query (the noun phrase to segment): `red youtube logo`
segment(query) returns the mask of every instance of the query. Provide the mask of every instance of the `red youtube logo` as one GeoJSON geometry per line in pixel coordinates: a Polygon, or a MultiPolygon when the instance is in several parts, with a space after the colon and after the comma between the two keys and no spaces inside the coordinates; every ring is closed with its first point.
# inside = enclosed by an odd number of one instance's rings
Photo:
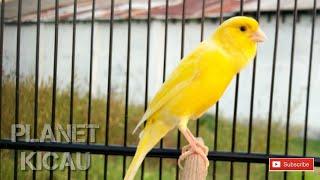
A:
{"type": "Polygon", "coordinates": [[[314,158],[269,158],[269,171],[314,171],[314,158]]]}

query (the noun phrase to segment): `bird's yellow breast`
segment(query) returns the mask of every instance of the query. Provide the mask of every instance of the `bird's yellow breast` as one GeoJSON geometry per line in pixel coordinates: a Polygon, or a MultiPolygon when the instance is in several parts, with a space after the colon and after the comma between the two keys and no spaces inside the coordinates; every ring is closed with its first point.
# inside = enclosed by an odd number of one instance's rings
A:
{"type": "MultiPolygon", "coordinates": [[[[210,47],[210,44],[204,44],[205,48],[199,48],[197,54],[201,56],[197,63],[197,70],[199,71],[196,76],[188,87],[181,91],[165,108],[173,114],[180,117],[185,117],[195,119],[200,116],[222,96],[228,84],[229,84],[236,72],[234,65],[229,57],[222,51],[216,47],[210,47]]],[[[182,61],[191,61],[195,59],[187,59],[190,58],[196,58],[192,56],[188,57],[182,61]]]]}

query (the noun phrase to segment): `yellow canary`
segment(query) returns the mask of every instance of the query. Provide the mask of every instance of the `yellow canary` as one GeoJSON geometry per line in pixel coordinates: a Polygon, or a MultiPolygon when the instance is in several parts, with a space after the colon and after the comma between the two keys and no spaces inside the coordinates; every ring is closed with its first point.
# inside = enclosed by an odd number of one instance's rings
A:
{"type": "Polygon", "coordinates": [[[256,53],[257,43],[265,40],[266,36],[261,30],[257,21],[251,17],[237,16],[229,19],[222,23],[208,39],[200,43],[191,53],[184,57],[180,63],[165,82],[150,103],[147,110],[134,131],[146,121],[146,125],[144,129],[140,134],[140,140],[134,157],[124,179],[127,180],[132,180],[146,155],[168,132],[176,127],[179,129],[194,150],[194,151],[205,157],[203,151],[199,150],[197,142],[195,138],[187,127],[188,119],[197,120],[208,108],[217,102],[234,76],[253,59],[256,53]]]}

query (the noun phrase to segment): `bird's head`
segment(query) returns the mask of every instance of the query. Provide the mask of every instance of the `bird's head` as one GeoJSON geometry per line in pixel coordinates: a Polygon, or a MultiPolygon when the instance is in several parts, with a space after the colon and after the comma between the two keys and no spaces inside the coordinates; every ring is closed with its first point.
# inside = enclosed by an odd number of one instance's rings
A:
{"type": "Polygon", "coordinates": [[[231,55],[235,57],[234,60],[238,70],[242,68],[247,64],[249,60],[253,59],[256,53],[257,43],[262,42],[266,40],[266,36],[260,28],[258,22],[254,19],[250,17],[241,16],[237,16],[229,19],[223,22],[218,28],[212,37],[215,42],[231,55]]]}

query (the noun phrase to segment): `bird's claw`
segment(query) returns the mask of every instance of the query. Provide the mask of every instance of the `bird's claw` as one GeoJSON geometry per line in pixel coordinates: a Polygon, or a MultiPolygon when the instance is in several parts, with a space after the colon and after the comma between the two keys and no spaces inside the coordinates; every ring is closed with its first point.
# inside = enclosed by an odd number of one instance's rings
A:
{"type": "Polygon", "coordinates": [[[178,165],[180,169],[183,169],[183,167],[181,163],[184,159],[185,161],[185,158],[193,153],[195,153],[191,150],[187,150],[189,151],[182,152],[182,153],[179,158],[178,161],[178,165]]]}
{"type": "Polygon", "coordinates": [[[188,145],[183,147],[182,149],[182,153],[179,158],[178,161],[178,165],[180,169],[183,169],[183,166],[181,164],[182,161],[186,159],[186,157],[187,157],[192,154],[195,153],[199,154],[201,157],[205,162],[206,168],[209,166],[209,160],[207,158],[208,151],[208,147],[204,145],[203,140],[197,138],[196,141],[196,146],[192,146],[191,144],[188,145]]]}
{"type": "Polygon", "coordinates": [[[207,146],[204,145],[203,140],[198,140],[197,138],[196,145],[200,147],[204,153],[205,154],[207,155],[209,150],[207,146]]]}

